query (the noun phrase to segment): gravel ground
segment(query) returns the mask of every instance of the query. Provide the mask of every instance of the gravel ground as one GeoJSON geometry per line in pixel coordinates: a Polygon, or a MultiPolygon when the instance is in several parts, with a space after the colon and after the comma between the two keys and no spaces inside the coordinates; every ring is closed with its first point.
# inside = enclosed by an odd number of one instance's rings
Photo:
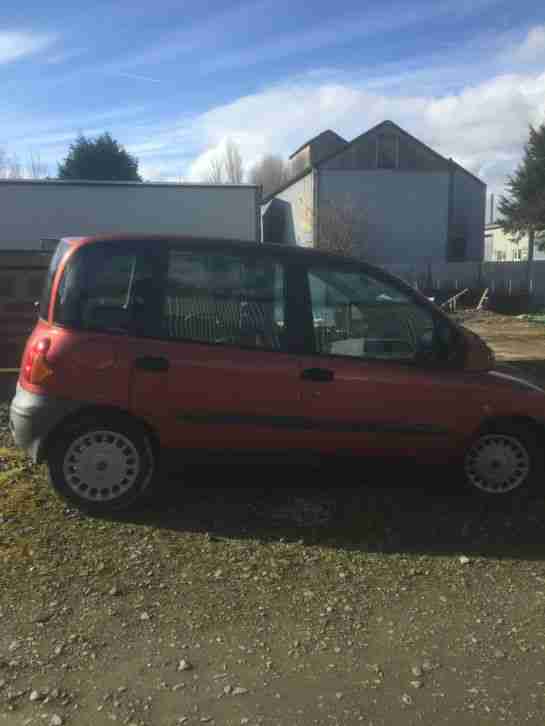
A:
{"type": "Polygon", "coordinates": [[[545,497],[516,506],[485,503],[465,494],[453,473],[387,465],[332,463],[327,467],[206,465],[164,475],[159,491],[145,509],[108,520],[89,519],[65,507],[47,488],[43,469],[31,466],[10,445],[4,407],[0,408],[0,725],[127,724],[158,726],[205,724],[263,726],[434,724],[544,724],[545,704],[545,497]],[[238,484],[218,486],[227,479],[238,484]]]}

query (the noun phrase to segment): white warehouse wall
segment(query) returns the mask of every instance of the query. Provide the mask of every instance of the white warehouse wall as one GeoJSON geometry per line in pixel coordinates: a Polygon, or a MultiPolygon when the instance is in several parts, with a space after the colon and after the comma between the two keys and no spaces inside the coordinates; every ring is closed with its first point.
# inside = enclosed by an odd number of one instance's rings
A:
{"type": "Polygon", "coordinates": [[[20,250],[40,248],[40,239],[87,235],[124,233],[133,234],[175,234],[259,241],[259,188],[251,186],[198,186],[194,185],[36,182],[2,182],[0,184],[0,249],[20,250]]]}

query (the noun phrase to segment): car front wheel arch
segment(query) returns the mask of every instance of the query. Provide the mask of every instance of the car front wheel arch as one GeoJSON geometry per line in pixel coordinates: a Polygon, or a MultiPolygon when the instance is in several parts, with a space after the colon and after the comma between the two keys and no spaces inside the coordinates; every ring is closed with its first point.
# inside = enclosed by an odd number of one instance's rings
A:
{"type": "Polygon", "coordinates": [[[491,418],[484,422],[466,443],[463,455],[463,471],[466,482],[472,489],[488,496],[492,495],[511,496],[520,492],[536,491],[543,486],[542,480],[545,467],[545,458],[543,454],[543,443],[545,439],[545,428],[537,421],[531,418],[522,416],[502,416],[491,418]]]}

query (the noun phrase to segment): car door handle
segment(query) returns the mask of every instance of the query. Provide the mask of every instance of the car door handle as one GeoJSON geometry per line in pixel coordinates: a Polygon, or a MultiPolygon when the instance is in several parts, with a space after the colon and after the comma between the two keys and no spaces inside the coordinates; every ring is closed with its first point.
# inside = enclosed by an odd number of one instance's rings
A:
{"type": "Polygon", "coordinates": [[[169,360],[163,357],[147,356],[143,356],[135,359],[135,368],[142,370],[153,372],[165,372],[169,370],[170,364],[169,360]]]}
{"type": "Polygon", "coordinates": [[[309,368],[303,370],[300,377],[303,380],[318,382],[329,382],[334,380],[334,371],[329,369],[321,368],[309,368]]]}

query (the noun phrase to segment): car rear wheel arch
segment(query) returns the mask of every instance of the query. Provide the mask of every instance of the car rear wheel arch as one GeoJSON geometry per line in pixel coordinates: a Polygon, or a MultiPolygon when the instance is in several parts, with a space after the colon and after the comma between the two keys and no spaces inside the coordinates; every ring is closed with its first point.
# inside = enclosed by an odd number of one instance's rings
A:
{"type": "Polygon", "coordinates": [[[123,420],[139,428],[148,436],[155,460],[158,462],[161,448],[157,432],[148,423],[132,415],[125,410],[110,406],[89,405],[82,407],[71,413],[54,428],[41,443],[38,451],[37,462],[41,463],[47,458],[47,453],[70,428],[77,426],[82,419],[95,419],[99,421],[116,421],[123,420]]]}
{"type": "Polygon", "coordinates": [[[154,484],[157,467],[157,444],[152,443],[153,439],[146,425],[124,412],[106,407],[84,407],[62,423],[44,453],[51,485],[58,495],[70,504],[91,514],[100,516],[131,507],[136,501],[149,496],[154,484]]]}

